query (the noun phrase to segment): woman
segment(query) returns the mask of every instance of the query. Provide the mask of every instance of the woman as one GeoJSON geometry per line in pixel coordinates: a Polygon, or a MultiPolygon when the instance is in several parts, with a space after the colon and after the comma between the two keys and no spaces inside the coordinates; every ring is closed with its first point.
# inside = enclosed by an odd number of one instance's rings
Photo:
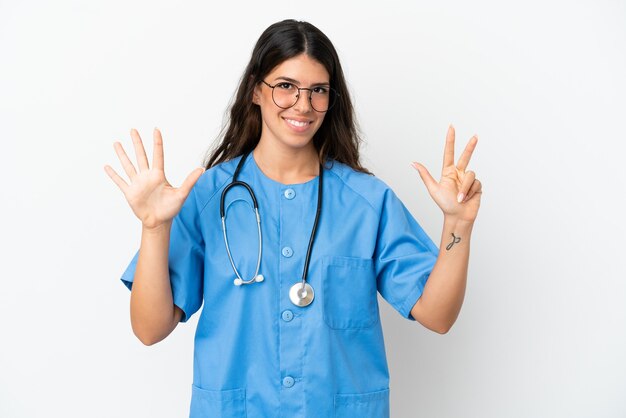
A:
{"type": "Polygon", "coordinates": [[[287,20],[272,25],[260,36],[240,83],[224,135],[203,169],[195,169],[177,190],[164,177],[161,133],[154,130],[154,155],[151,169],[137,131],[131,131],[139,170],[135,168],[118,142],[114,147],[130,180],[129,184],[107,166],[105,170],[122,191],[142,225],[141,248],[121,278],[131,291],[131,320],[134,333],[146,346],[161,341],[204,304],[196,333],[190,417],[389,417],[389,379],[376,295],[380,293],[400,314],[442,334],[448,331],[458,315],[464,297],[471,231],[479,206],[482,184],[466,169],[477,140],[473,137],[455,166],[454,161],[454,129],[448,128],[441,181],[437,182],[422,165],[414,163],[429,192],[445,214],[441,245],[446,248],[440,252],[389,187],[361,167],[353,110],[337,53],[328,38],[310,23],[287,20]]]}

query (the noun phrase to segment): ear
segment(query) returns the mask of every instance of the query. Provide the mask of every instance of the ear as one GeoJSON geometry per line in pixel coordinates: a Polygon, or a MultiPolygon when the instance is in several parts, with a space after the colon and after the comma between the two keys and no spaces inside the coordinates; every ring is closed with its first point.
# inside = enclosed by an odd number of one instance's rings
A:
{"type": "Polygon", "coordinates": [[[258,84],[254,87],[252,94],[252,103],[258,105],[259,105],[260,102],[261,88],[258,84]]]}

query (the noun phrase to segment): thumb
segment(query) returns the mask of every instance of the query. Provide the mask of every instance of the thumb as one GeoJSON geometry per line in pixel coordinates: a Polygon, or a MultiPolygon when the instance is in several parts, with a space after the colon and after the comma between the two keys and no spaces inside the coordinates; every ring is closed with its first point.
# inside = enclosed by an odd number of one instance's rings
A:
{"type": "Polygon", "coordinates": [[[179,189],[184,195],[186,197],[190,192],[192,188],[197,181],[204,172],[205,170],[202,166],[192,171],[187,177],[182,184],[179,189]]]}
{"type": "Polygon", "coordinates": [[[438,183],[431,175],[424,165],[413,161],[412,165],[418,172],[422,180],[426,186],[429,191],[434,191],[438,183]]]}

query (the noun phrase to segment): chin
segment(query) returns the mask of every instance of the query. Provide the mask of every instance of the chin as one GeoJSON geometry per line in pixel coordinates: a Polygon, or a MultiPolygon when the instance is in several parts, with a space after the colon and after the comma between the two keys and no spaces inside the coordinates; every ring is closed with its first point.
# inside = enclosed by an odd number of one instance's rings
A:
{"type": "Polygon", "coordinates": [[[291,148],[296,149],[304,149],[309,147],[313,145],[313,143],[312,138],[305,139],[303,138],[294,138],[296,139],[292,139],[285,141],[284,140],[284,144],[291,148]]]}

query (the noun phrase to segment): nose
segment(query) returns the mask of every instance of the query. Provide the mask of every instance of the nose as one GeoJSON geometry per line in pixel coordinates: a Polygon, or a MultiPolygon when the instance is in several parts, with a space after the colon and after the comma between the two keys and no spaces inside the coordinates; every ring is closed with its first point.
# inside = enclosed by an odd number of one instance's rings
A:
{"type": "Polygon", "coordinates": [[[299,89],[298,96],[294,105],[294,109],[299,112],[304,113],[311,112],[312,108],[310,101],[310,96],[311,92],[307,90],[299,89]]]}

